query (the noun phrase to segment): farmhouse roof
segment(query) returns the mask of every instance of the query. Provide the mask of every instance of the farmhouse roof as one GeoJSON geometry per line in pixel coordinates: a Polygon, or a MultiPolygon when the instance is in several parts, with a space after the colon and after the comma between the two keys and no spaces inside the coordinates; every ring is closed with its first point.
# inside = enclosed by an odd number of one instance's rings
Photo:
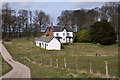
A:
{"type": "MultiPolygon", "coordinates": [[[[52,26],[54,27],[47,27],[47,29],[45,30],[49,29],[50,32],[50,28],[52,28],[53,32],[62,32],[64,28],[65,30],[66,28],[67,32],[73,32],[72,28],[65,26],[52,26]]],[[[46,31],[45,31],[45,32],[46,32],[46,31]]]]}
{"type": "Polygon", "coordinates": [[[36,38],[36,41],[40,41],[49,43],[54,37],[52,36],[46,36],[48,37],[43,36],[39,38],[36,38]]]}
{"type": "Polygon", "coordinates": [[[62,32],[63,30],[64,29],[65,29],[69,32],[73,32],[72,28],[64,26],[53,26],[53,32],[62,32]]]}

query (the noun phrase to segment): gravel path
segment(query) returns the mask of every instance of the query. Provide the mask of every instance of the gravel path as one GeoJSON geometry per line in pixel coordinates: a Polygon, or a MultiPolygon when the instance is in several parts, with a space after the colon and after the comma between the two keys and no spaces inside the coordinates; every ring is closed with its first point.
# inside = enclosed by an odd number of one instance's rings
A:
{"type": "Polygon", "coordinates": [[[1,54],[6,62],[8,62],[13,68],[11,71],[1,77],[0,76],[0,80],[3,78],[31,78],[30,71],[30,69],[26,66],[25,65],[13,60],[12,57],[2,43],[0,41],[0,50],[1,54]]]}

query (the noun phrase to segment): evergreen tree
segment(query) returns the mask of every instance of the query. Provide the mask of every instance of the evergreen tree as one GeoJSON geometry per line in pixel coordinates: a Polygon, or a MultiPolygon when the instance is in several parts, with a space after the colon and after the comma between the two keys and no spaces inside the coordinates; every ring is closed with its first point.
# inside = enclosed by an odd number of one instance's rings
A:
{"type": "Polygon", "coordinates": [[[100,21],[98,21],[94,23],[91,27],[90,32],[91,41],[95,43],[99,43],[105,45],[107,45],[115,43],[116,38],[116,34],[113,26],[108,22],[106,21],[108,20],[103,19],[100,21]]]}

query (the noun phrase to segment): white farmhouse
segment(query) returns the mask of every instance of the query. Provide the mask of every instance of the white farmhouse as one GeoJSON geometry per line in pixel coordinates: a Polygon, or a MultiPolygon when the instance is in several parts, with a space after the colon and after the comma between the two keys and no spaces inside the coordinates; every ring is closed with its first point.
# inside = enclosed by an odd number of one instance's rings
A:
{"type": "Polygon", "coordinates": [[[41,47],[42,48],[49,50],[61,50],[61,44],[56,38],[51,36],[45,37],[41,36],[43,37],[37,38],[35,40],[36,45],[41,47]]]}
{"type": "Polygon", "coordinates": [[[54,25],[53,30],[53,36],[57,38],[61,43],[70,43],[68,42],[72,43],[73,41],[73,30],[69,27],[59,27],[61,26],[57,27],[58,26],[55,27],[54,25]]]}
{"type": "Polygon", "coordinates": [[[45,34],[50,34],[48,35],[53,36],[57,39],[62,43],[70,43],[68,42],[72,43],[73,41],[73,31],[70,24],[69,28],[68,26],[53,26],[53,24],[51,24],[51,27],[47,27],[46,32],[45,30],[45,34]]]}

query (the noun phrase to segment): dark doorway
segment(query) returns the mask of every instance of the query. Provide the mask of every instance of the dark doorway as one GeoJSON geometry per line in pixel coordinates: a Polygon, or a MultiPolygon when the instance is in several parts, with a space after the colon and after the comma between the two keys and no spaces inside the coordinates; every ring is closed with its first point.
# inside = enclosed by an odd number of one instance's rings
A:
{"type": "Polygon", "coordinates": [[[45,45],[45,50],[46,48],[46,43],[45,45]]]}
{"type": "Polygon", "coordinates": [[[40,48],[41,47],[41,43],[39,43],[40,48]]]}

